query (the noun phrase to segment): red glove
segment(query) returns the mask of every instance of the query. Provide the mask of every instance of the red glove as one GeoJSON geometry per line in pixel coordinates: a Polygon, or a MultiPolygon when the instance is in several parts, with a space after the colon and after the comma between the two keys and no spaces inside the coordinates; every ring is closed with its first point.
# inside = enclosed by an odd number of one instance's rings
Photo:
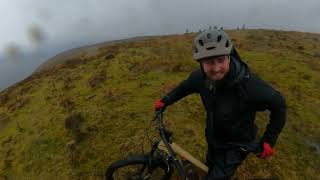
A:
{"type": "Polygon", "coordinates": [[[268,143],[264,142],[263,145],[263,151],[261,155],[258,157],[264,159],[274,154],[274,150],[272,148],[268,143]]]}
{"type": "Polygon", "coordinates": [[[155,108],[155,110],[160,110],[164,108],[165,106],[165,105],[160,99],[156,101],[154,106],[155,108]]]}

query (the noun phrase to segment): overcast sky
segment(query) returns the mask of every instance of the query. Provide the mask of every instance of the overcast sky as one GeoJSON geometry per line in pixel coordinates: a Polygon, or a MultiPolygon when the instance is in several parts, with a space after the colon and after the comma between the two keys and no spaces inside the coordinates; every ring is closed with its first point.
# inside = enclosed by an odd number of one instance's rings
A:
{"type": "Polygon", "coordinates": [[[88,44],[135,36],[182,33],[187,29],[197,31],[201,28],[206,28],[210,25],[217,25],[229,28],[235,28],[244,24],[249,28],[267,28],[315,32],[320,33],[320,0],[200,0],[89,0],[57,0],[53,1],[33,0],[0,0],[0,88],[7,85],[1,85],[5,81],[14,82],[31,73],[33,69],[46,59],[63,50],[88,44]],[[10,60],[5,56],[8,48],[13,46],[21,51],[18,60],[10,60]],[[41,41],[31,41],[28,32],[34,27],[41,32],[41,41]],[[11,81],[10,77],[17,77],[11,81]]]}

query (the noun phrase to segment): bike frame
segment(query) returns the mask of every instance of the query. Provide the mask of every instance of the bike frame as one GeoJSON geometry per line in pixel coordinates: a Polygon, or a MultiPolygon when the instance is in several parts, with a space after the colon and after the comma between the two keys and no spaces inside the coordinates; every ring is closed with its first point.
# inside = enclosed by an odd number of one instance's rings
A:
{"type": "MultiPolygon", "coordinates": [[[[192,163],[193,164],[197,167],[201,169],[207,173],[208,173],[208,167],[203,163],[199,160],[193,156],[188,152],[182,148],[177,144],[173,142],[171,143],[169,143],[172,149],[176,154],[192,163]]],[[[160,141],[159,145],[158,143],[158,149],[165,151],[166,153],[170,153],[169,152],[163,141],[160,141]]]]}

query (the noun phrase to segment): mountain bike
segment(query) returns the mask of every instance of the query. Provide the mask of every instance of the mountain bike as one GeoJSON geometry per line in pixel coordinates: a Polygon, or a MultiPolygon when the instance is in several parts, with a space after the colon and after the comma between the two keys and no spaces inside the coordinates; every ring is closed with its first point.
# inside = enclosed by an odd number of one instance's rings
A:
{"type": "MultiPolygon", "coordinates": [[[[209,168],[203,163],[197,159],[188,152],[172,141],[172,133],[164,127],[163,120],[163,111],[156,111],[153,121],[157,120],[158,128],[161,139],[153,142],[152,144],[151,151],[142,155],[132,155],[122,160],[117,161],[111,164],[107,169],[105,175],[107,180],[135,180],[156,179],[167,180],[171,178],[175,169],[178,173],[179,177],[182,179],[200,179],[193,167],[197,167],[207,173],[209,168]]],[[[239,148],[243,151],[256,154],[258,156],[261,151],[261,146],[259,142],[241,143],[235,142],[231,142],[227,145],[233,148],[239,148]]]]}

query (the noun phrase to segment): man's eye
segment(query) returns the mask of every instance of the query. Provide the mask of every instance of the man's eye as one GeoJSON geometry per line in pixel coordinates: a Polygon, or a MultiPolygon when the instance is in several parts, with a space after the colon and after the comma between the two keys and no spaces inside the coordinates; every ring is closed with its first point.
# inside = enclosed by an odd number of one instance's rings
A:
{"type": "Polygon", "coordinates": [[[220,63],[223,63],[224,62],[224,58],[220,58],[216,60],[220,63]]]}
{"type": "Polygon", "coordinates": [[[211,60],[207,60],[203,62],[206,64],[211,64],[213,62],[211,60]]]}

